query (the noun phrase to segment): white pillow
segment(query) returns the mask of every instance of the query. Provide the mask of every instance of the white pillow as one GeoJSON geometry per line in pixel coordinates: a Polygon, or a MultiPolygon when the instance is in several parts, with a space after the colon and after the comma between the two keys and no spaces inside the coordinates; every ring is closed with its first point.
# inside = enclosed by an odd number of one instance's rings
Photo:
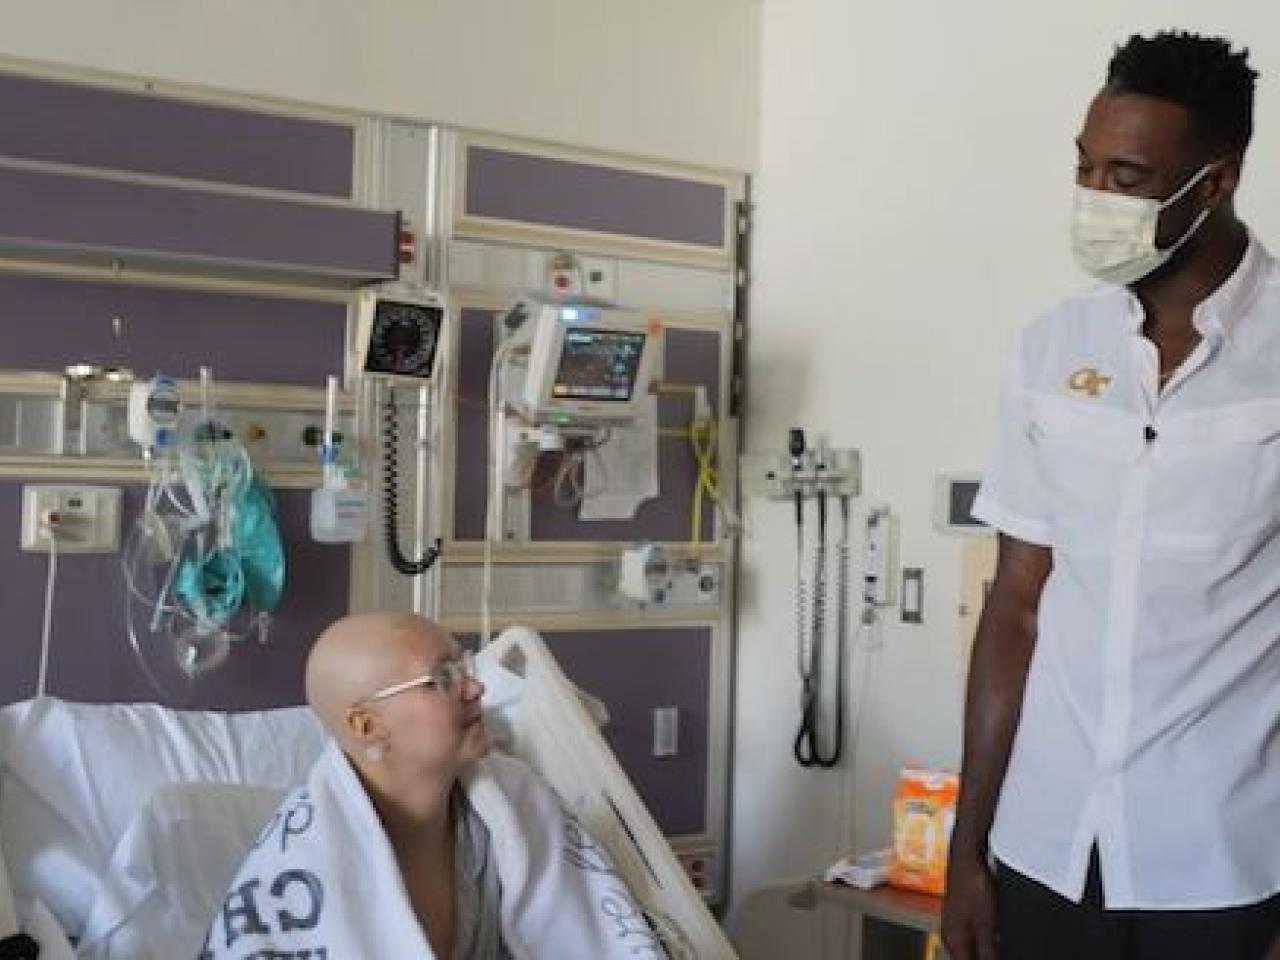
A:
{"type": "Polygon", "coordinates": [[[87,705],[42,698],[2,712],[9,722],[7,736],[0,734],[3,770],[0,780],[0,849],[4,849],[15,897],[42,898],[71,937],[79,937],[117,841],[159,785],[178,782],[237,783],[286,789],[302,782],[326,740],[311,711],[304,707],[240,714],[171,710],[153,705],[87,705]]]}
{"type": "Polygon", "coordinates": [[[175,784],[160,787],[131,823],[114,852],[99,895],[89,915],[77,953],[81,960],[170,960],[196,957],[232,879],[286,792],[282,789],[218,784],[175,784]]]}

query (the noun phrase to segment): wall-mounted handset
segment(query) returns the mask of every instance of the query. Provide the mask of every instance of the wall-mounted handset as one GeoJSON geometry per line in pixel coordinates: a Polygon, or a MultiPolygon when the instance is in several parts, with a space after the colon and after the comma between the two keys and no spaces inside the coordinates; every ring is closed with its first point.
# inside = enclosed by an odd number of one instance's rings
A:
{"type": "Polygon", "coordinates": [[[887,507],[881,506],[869,510],[866,517],[864,566],[863,573],[863,601],[869,607],[892,606],[896,601],[896,582],[894,574],[896,569],[897,559],[895,522],[887,507]]]}
{"type": "Polygon", "coordinates": [[[802,428],[793,428],[789,431],[788,446],[794,493],[797,532],[801,531],[803,524],[803,490],[800,478],[805,466],[806,439],[802,428]]]}

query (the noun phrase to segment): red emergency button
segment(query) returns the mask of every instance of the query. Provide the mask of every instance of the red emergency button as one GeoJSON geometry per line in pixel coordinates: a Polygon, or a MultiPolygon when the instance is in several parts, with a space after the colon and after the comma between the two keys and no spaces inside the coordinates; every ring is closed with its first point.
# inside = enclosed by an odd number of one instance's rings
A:
{"type": "Polygon", "coordinates": [[[400,263],[405,264],[412,263],[416,255],[416,235],[411,231],[403,230],[398,233],[398,259],[400,263]]]}

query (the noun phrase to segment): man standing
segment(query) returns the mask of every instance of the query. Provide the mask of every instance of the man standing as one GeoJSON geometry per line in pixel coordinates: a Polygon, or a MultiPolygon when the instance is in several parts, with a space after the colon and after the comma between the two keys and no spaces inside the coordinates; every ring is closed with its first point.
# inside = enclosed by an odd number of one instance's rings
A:
{"type": "Polygon", "coordinates": [[[952,960],[1179,960],[1280,959],[1280,268],[1236,215],[1233,202],[1251,132],[1255,73],[1228,42],[1176,32],[1133,39],[1117,51],[1080,132],[1073,244],[1078,262],[1104,285],[1063,305],[1024,330],[1003,393],[998,445],[974,512],[1001,534],[996,578],[979,627],[969,678],[961,798],[953,839],[943,930],[952,960]]]}

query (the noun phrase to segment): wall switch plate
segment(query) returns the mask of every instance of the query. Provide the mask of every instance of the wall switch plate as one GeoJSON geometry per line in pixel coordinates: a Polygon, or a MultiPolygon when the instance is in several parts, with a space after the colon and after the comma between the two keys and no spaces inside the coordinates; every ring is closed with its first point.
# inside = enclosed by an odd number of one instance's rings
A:
{"type": "Polygon", "coordinates": [[[121,489],[112,487],[61,484],[57,485],[24,485],[22,492],[22,508],[20,546],[23,551],[48,553],[55,542],[58,554],[117,553],[120,547],[121,509],[121,489]]]}
{"type": "Polygon", "coordinates": [[[901,601],[901,621],[905,623],[918,624],[923,623],[923,568],[904,568],[902,572],[901,601]]]}
{"type": "Polygon", "coordinates": [[[653,707],[653,758],[670,758],[678,755],[679,727],[679,708],[674,706],[653,707]]]}

